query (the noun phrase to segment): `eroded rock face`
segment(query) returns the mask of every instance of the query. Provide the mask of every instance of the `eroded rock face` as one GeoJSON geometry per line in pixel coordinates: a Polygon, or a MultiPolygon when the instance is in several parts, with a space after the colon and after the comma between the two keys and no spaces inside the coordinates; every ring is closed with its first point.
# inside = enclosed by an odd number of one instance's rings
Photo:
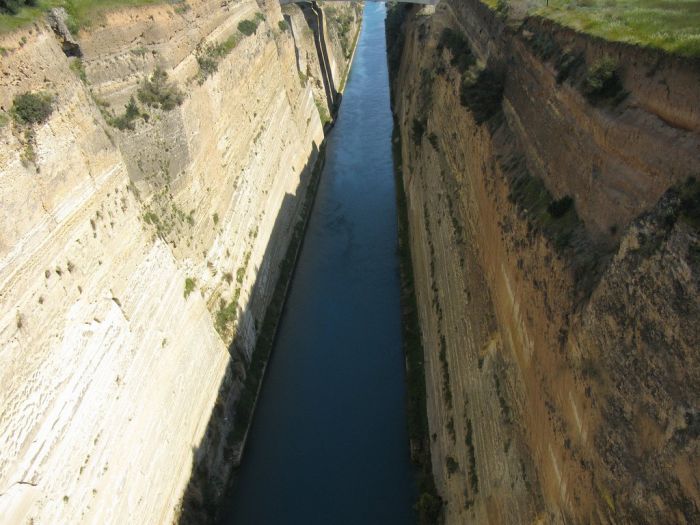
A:
{"type": "Polygon", "coordinates": [[[483,3],[443,1],[431,16],[419,9],[394,11],[404,18],[404,39],[392,52],[394,109],[401,134],[403,179],[407,197],[412,255],[425,355],[433,470],[449,523],[599,522],[692,523],[699,519],[698,441],[697,422],[700,335],[696,326],[700,311],[697,221],[683,211],[682,194],[690,191],[700,157],[700,99],[688,89],[700,81],[700,73],[694,63],[631,47],[606,43],[531,18],[516,30],[505,26],[483,3]],[[592,67],[605,58],[613,58],[623,90],[608,98],[595,98],[584,86],[592,67]]]}
{"type": "Polygon", "coordinates": [[[2,37],[0,44],[6,51],[0,64],[0,106],[7,116],[16,95],[26,92],[49,92],[54,110],[45,122],[29,127],[10,121],[0,128],[0,515],[9,523],[169,523],[178,516],[180,499],[195,469],[203,469],[216,488],[224,485],[232,460],[226,446],[242,381],[308,187],[309,176],[324,136],[310,83],[300,81],[293,37],[278,25],[283,18],[278,3],[201,1],[113,11],[80,35],[81,62],[65,55],[70,35],[59,28],[60,39],[44,24],[2,37]],[[138,90],[158,67],[167,73],[167,80],[182,93],[179,103],[169,110],[142,101],[138,90]],[[234,36],[237,44],[218,56],[215,70],[203,76],[199,59],[205,50],[228,41],[234,36]],[[122,130],[116,126],[132,96],[139,112],[122,130]],[[246,19],[260,22],[255,33],[244,38],[237,24],[246,19]]]}
{"type": "Polygon", "coordinates": [[[55,32],[61,42],[63,50],[68,56],[74,56],[78,57],[82,56],[79,44],[69,29],[66,22],[68,18],[68,14],[63,7],[50,9],[47,15],[47,21],[52,30],[55,32]]]}

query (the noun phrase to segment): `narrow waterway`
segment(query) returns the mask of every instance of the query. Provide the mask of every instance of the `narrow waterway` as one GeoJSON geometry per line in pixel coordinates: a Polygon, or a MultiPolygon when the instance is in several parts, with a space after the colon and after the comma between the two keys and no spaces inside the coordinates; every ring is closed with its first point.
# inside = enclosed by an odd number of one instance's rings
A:
{"type": "Polygon", "coordinates": [[[392,118],[390,109],[384,28],[385,4],[368,3],[356,54],[338,118],[328,142],[325,169],[263,387],[235,487],[225,503],[224,524],[241,525],[336,525],[407,524],[413,522],[414,481],[409,456],[404,400],[404,361],[401,344],[395,196],[391,147],[392,118]]]}

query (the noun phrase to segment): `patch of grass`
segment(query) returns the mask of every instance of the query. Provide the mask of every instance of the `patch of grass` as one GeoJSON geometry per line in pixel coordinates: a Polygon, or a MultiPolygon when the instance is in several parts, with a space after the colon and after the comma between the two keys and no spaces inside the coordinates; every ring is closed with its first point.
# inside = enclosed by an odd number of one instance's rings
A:
{"type": "Polygon", "coordinates": [[[197,54],[197,59],[200,70],[200,84],[205,79],[217,71],[219,61],[226,56],[237,46],[240,41],[240,37],[237,33],[230,36],[224,41],[218,44],[212,45],[208,45],[202,49],[197,54]]]}
{"type": "Polygon", "coordinates": [[[280,31],[284,32],[289,30],[289,25],[286,20],[281,20],[278,22],[278,26],[280,30],[280,31]]]}
{"type": "Polygon", "coordinates": [[[237,317],[237,296],[236,299],[227,304],[224,300],[220,301],[219,309],[216,314],[215,321],[215,327],[222,336],[229,334],[230,326],[234,324],[237,317]]]}
{"type": "Polygon", "coordinates": [[[189,295],[193,292],[196,286],[196,282],[193,278],[187,277],[185,281],[184,290],[184,295],[185,299],[187,299],[189,295]]]}
{"type": "Polygon", "coordinates": [[[137,96],[140,101],[148,106],[158,108],[167,111],[171,110],[180,105],[184,99],[184,95],[176,85],[168,80],[167,72],[158,67],[149,78],[144,79],[137,92],[137,96]]]}
{"type": "Polygon", "coordinates": [[[51,7],[64,7],[69,15],[67,24],[72,33],[76,34],[80,29],[93,26],[102,21],[106,12],[123,7],[134,7],[143,5],[169,3],[165,0],[36,0],[32,1],[16,0],[3,0],[0,6],[0,33],[6,33],[27,26],[36,21],[46,13],[51,7]],[[2,8],[12,3],[20,7],[12,11],[2,8]]]}
{"type": "Polygon", "coordinates": [[[78,77],[82,82],[87,84],[87,78],[83,63],[80,58],[74,58],[70,63],[70,68],[78,77]]]}
{"type": "Polygon", "coordinates": [[[530,12],[551,19],[565,26],[609,40],[659,48],[672,53],[688,56],[700,56],[700,0],[616,0],[612,2],[608,0],[549,0],[548,5],[534,9],[530,12]]]}
{"type": "Polygon", "coordinates": [[[319,99],[315,98],[315,104],[317,108],[319,115],[321,121],[324,126],[330,122],[331,118],[325,104],[320,101],[319,99]]]}

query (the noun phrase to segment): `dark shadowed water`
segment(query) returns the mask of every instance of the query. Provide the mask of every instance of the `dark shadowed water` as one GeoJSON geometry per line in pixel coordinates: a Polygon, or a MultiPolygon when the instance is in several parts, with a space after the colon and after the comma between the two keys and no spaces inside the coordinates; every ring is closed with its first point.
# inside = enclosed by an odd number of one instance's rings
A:
{"type": "Polygon", "coordinates": [[[414,521],[412,507],[415,491],[409,456],[404,401],[404,364],[401,341],[395,198],[391,149],[392,117],[390,111],[384,28],[385,4],[368,3],[358,47],[337,122],[328,143],[326,166],[262,390],[236,486],[225,504],[225,525],[334,525],[406,524],[414,521]]]}

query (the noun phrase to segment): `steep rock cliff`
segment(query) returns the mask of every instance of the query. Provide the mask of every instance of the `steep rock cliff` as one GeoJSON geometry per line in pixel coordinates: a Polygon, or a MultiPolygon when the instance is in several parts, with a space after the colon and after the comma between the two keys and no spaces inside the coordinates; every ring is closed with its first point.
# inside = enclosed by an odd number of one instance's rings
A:
{"type": "Polygon", "coordinates": [[[698,411],[700,368],[698,276],[697,166],[700,158],[699,69],[695,62],[629,46],[604,42],[533,17],[510,27],[483,3],[443,1],[437,8],[397,8],[389,25],[403,30],[389,35],[394,109],[399,129],[411,248],[424,350],[433,471],[449,523],[597,522],[690,523],[699,519],[698,411]],[[603,64],[615,64],[609,91],[591,88],[603,64]]]}
{"type": "MultiPolygon", "coordinates": [[[[59,39],[44,22],[0,37],[3,55],[0,65],[0,201],[0,515],[10,523],[165,523],[177,518],[181,499],[195,468],[203,468],[216,487],[223,487],[233,459],[225,438],[231,431],[235,404],[307,192],[310,174],[325,135],[309,82],[299,77],[296,48],[277,2],[215,2],[204,0],[111,11],[78,35],[81,58],[66,55],[59,39]],[[34,124],[13,122],[10,111],[17,96],[25,92],[49,94],[53,110],[45,121],[34,124]],[[175,103],[165,103],[169,92],[175,103]]],[[[338,75],[349,63],[338,56],[338,75]]]]}

